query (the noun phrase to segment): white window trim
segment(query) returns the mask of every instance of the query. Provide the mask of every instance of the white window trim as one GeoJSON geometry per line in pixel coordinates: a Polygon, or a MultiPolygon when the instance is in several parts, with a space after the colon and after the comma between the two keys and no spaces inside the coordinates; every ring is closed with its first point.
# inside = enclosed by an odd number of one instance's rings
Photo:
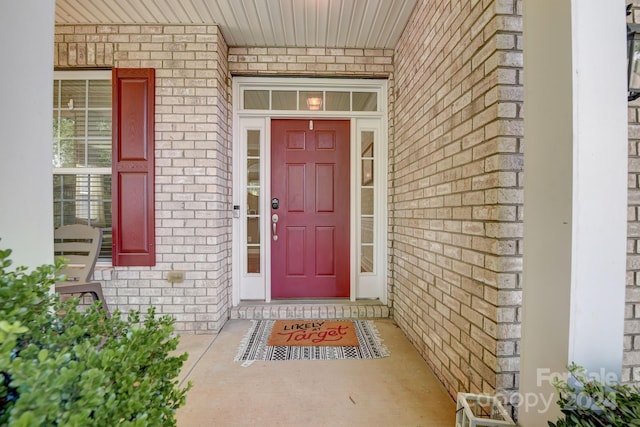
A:
{"type": "Polygon", "coordinates": [[[240,206],[239,215],[234,215],[233,223],[232,290],[232,302],[235,307],[243,300],[271,301],[270,252],[270,161],[270,120],[274,118],[351,120],[351,188],[350,227],[351,281],[350,300],[363,299],[377,299],[386,304],[387,300],[387,252],[388,242],[386,205],[387,201],[388,140],[387,81],[368,79],[334,79],[255,77],[233,77],[233,133],[233,206],[240,206]],[[306,90],[310,91],[359,90],[376,91],[378,98],[378,111],[324,111],[240,110],[243,89],[260,90],[306,90]],[[261,274],[246,274],[245,256],[246,236],[246,221],[243,214],[246,209],[246,148],[242,143],[243,133],[250,129],[261,130],[261,193],[260,197],[261,209],[261,274]],[[375,206],[374,241],[377,249],[374,257],[375,273],[360,273],[360,264],[359,207],[360,195],[358,177],[361,172],[360,156],[361,148],[360,134],[361,130],[372,130],[377,136],[375,147],[375,206]]]}
{"type": "MultiPolygon", "coordinates": [[[[53,81],[62,80],[112,80],[112,70],[56,70],[53,74],[53,81]]],[[[112,169],[107,167],[92,167],[82,168],[79,173],[79,168],[59,168],[53,167],[52,171],[52,175],[81,175],[85,174],[92,175],[112,175],[112,169]]],[[[96,267],[103,268],[112,266],[112,260],[104,258],[106,259],[99,259],[96,264],[96,267]]]]}

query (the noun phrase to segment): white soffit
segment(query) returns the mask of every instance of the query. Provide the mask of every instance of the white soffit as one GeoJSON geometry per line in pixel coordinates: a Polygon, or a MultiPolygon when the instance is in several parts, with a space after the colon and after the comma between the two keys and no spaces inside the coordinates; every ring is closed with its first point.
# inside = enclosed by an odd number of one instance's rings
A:
{"type": "Polygon", "coordinates": [[[228,45],[242,47],[305,47],[394,49],[418,0],[152,0],[56,0],[56,24],[219,24],[228,45]]]}

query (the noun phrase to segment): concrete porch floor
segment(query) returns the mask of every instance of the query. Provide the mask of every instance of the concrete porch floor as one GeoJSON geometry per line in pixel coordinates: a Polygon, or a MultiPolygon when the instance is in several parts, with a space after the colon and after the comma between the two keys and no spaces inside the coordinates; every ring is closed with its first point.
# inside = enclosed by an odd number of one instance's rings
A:
{"type": "Polygon", "coordinates": [[[394,426],[408,426],[451,427],[455,425],[455,404],[399,328],[389,319],[374,321],[384,342],[390,351],[391,357],[373,360],[351,360],[255,362],[250,367],[242,367],[240,362],[233,361],[242,339],[251,326],[250,320],[229,320],[218,335],[182,335],[178,352],[189,352],[189,358],[183,368],[180,378],[182,384],[192,380],[193,387],[188,394],[186,405],[177,412],[178,427],[207,426],[394,426]]]}

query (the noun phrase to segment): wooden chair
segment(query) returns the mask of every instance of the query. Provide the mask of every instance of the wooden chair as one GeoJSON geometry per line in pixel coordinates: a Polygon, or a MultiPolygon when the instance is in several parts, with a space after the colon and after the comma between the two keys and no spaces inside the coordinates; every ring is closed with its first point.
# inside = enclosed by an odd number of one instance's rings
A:
{"type": "Polygon", "coordinates": [[[57,228],[54,232],[54,252],[56,257],[63,257],[68,262],[67,267],[60,272],[68,277],[66,281],[56,283],[55,290],[61,294],[78,294],[82,295],[90,293],[94,301],[100,300],[105,313],[109,314],[108,306],[102,291],[101,283],[92,281],[94,269],[100,249],[102,240],[102,233],[100,229],[81,224],[74,224],[57,228]]]}

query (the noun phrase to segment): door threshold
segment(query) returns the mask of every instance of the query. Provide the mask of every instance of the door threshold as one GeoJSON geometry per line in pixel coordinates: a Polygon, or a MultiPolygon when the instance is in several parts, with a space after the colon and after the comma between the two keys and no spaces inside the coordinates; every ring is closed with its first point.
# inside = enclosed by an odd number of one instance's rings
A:
{"type": "Polygon", "coordinates": [[[287,320],[292,319],[366,319],[389,318],[390,314],[389,307],[377,300],[363,300],[351,301],[347,299],[299,300],[275,300],[270,302],[258,301],[242,301],[239,305],[232,308],[230,319],[248,319],[252,320],[271,319],[287,320]]]}
{"type": "MultiPolygon", "coordinates": [[[[369,305],[374,305],[381,304],[380,299],[364,299],[360,300],[352,301],[348,298],[321,298],[317,299],[297,298],[273,299],[269,303],[262,301],[263,304],[326,304],[369,305]]],[[[257,300],[256,303],[260,303],[257,300]]],[[[254,303],[253,301],[250,303],[254,303]]]]}

